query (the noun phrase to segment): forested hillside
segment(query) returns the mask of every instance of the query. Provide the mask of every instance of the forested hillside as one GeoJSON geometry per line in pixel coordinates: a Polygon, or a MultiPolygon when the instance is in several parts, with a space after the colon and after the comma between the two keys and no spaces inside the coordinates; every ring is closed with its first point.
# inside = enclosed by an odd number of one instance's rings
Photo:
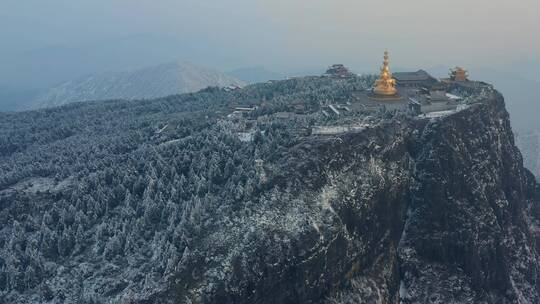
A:
{"type": "Polygon", "coordinates": [[[526,168],[515,144],[503,97],[487,83],[448,84],[447,91],[462,98],[451,110],[417,113],[413,100],[375,101],[368,96],[374,77],[301,77],[249,86],[242,89],[207,88],[199,92],[152,100],[84,102],[38,111],[0,114],[0,303],[232,303],[236,304],[307,303],[336,304],[363,303],[539,303],[540,257],[536,244],[540,243],[540,186],[526,168]]]}
{"type": "Polygon", "coordinates": [[[296,142],[295,123],[305,127],[317,122],[324,123],[329,120],[316,112],[322,101],[347,97],[353,91],[368,88],[374,80],[370,77],[341,80],[315,77],[251,86],[243,90],[232,91],[210,88],[195,94],[178,95],[150,101],[116,101],[77,103],[57,108],[12,114],[0,114],[0,277],[0,303],[54,302],[83,303],[102,303],[107,299],[152,297],[168,286],[171,277],[181,272],[188,262],[205,256],[205,240],[224,227],[241,229],[254,213],[278,202],[283,203],[292,190],[283,178],[265,182],[255,159],[279,173],[286,150],[296,142]],[[227,118],[231,106],[261,106],[250,115],[268,117],[256,127],[252,141],[241,141],[237,133],[238,122],[227,118]],[[284,123],[271,118],[270,114],[291,109],[291,100],[304,100],[308,106],[307,115],[301,120],[284,123]]]}

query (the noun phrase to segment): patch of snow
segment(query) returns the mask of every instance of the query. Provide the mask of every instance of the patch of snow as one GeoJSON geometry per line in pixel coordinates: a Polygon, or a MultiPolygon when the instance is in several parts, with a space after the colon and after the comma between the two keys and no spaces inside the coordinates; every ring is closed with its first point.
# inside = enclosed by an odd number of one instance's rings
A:
{"type": "Polygon", "coordinates": [[[445,111],[441,111],[431,112],[424,114],[423,113],[423,117],[430,118],[437,118],[446,116],[452,114],[456,112],[456,110],[449,110],[445,111]]]}
{"type": "Polygon", "coordinates": [[[245,142],[249,142],[253,141],[254,134],[251,132],[239,132],[237,133],[240,140],[240,141],[245,142]]]}
{"type": "Polygon", "coordinates": [[[166,130],[169,125],[167,123],[165,126],[156,132],[156,134],[160,134],[164,131],[166,130]]]}
{"type": "Polygon", "coordinates": [[[336,115],[340,115],[340,113],[333,105],[329,105],[329,107],[336,115]]]}
{"type": "Polygon", "coordinates": [[[460,100],[463,98],[461,97],[453,94],[447,93],[446,92],[446,97],[447,97],[452,100],[460,100]]]}
{"type": "Polygon", "coordinates": [[[53,192],[58,192],[63,190],[69,187],[73,183],[73,179],[74,178],[70,177],[58,182],[54,178],[42,177],[32,177],[13,185],[10,189],[14,190],[28,193],[35,194],[48,191],[53,192]]]}
{"type": "Polygon", "coordinates": [[[337,193],[337,192],[334,188],[327,186],[327,187],[323,188],[321,193],[319,202],[323,208],[329,210],[332,214],[337,215],[337,214],[331,205],[331,200],[336,197],[337,193]]]}
{"type": "Polygon", "coordinates": [[[175,139],[171,140],[164,142],[158,145],[161,146],[165,146],[169,145],[174,144],[181,141],[183,139],[175,139]]]}
{"type": "Polygon", "coordinates": [[[403,280],[401,280],[400,282],[399,293],[399,298],[401,299],[399,300],[408,298],[409,294],[408,293],[408,289],[407,289],[403,280]]]}
{"type": "Polygon", "coordinates": [[[332,135],[341,134],[354,131],[359,131],[363,130],[368,126],[366,125],[359,125],[355,126],[314,126],[312,129],[312,134],[315,135],[332,135]]]}

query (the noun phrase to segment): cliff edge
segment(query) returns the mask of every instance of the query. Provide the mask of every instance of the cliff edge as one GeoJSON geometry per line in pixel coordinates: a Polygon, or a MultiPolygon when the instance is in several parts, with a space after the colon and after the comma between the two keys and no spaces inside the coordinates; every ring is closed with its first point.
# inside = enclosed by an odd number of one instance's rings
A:
{"type": "MultiPolygon", "coordinates": [[[[261,207],[243,231],[230,231],[225,228],[218,233],[229,237],[212,239],[209,244],[235,249],[235,253],[228,257],[226,270],[211,267],[205,271],[225,272],[218,281],[204,275],[179,293],[193,296],[196,301],[222,303],[404,303],[539,303],[538,265],[538,185],[531,174],[523,168],[521,155],[515,145],[503,97],[493,90],[484,94],[481,100],[456,113],[435,118],[391,119],[373,127],[332,137],[310,137],[284,153],[288,166],[268,168],[269,182],[277,189],[273,203],[261,207]]],[[[168,292],[175,293],[195,269],[207,266],[203,261],[197,261],[177,276],[179,284],[168,292]]],[[[207,247],[210,256],[219,256],[207,247]]]]}

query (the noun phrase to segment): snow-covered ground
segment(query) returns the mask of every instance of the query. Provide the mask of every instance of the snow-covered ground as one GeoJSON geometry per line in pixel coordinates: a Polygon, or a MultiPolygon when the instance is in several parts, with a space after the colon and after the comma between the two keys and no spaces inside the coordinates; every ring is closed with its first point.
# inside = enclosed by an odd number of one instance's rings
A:
{"type": "Polygon", "coordinates": [[[25,192],[30,194],[34,194],[42,192],[55,192],[60,191],[68,187],[73,183],[73,179],[69,178],[61,181],[57,181],[53,178],[33,177],[20,182],[12,186],[5,190],[6,191],[12,190],[25,192]]]}
{"type": "Polygon", "coordinates": [[[468,108],[470,106],[466,105],[459,105],[455,108],[457,109],[441,111],[436,111],[423,114],[420,115],[420,117],[429,118],[437,118],[447,116],[458,112],[468,108]]]}
{"type": "Polygon", "coordinates": [[[354,131],[360,131],[366,128],[368,126],[364,124],[360,125],[354,126],[314,126],[312,129],[312,134],[315,135],[335,135],[349,132],[354,131]]]}

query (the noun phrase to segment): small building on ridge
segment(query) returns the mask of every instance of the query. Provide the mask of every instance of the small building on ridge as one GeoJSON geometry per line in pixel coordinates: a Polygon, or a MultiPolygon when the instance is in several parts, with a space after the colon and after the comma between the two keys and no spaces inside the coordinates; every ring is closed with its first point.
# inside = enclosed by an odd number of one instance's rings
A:
{"type": "Polygon", "coordinates": [[[419,70],[415,72],[399,72],[393,73],[393,76],[396,81],[398,86],[409,87],[421,87],[430,88],[439,81],[424,70],[419,70]]]}

